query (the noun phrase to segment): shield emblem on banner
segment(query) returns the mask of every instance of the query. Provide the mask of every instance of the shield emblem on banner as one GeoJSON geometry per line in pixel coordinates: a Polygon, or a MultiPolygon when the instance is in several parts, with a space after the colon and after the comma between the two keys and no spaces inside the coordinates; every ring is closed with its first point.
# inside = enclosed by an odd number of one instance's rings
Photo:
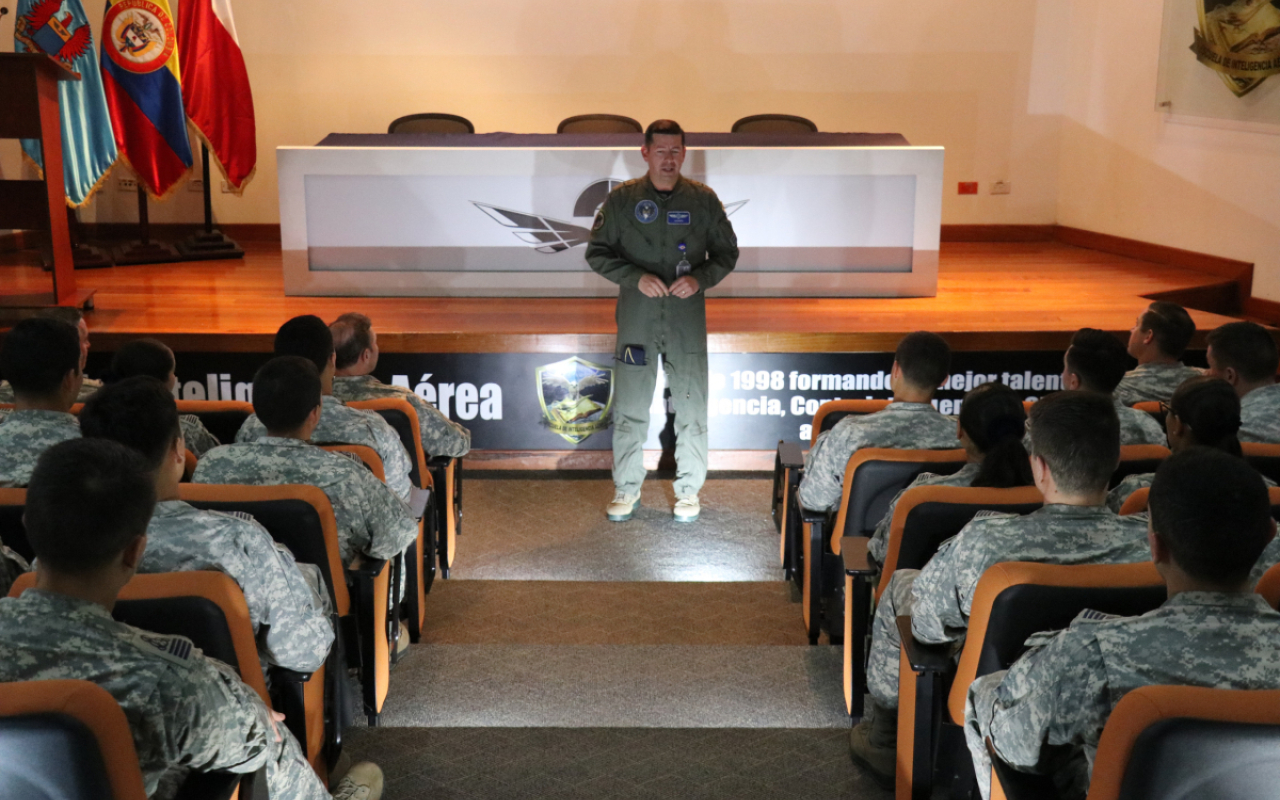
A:
{"type": "Polygon", "coordinates": [[[1274,0],[1193,0],[1197,6],[1200,28],[1194,31],[1194,41],[1190,49],[1201,63],[1214,70],[1235,95],[1242,96],[1250,92],[1271,75],[1280,74],[1280,9],[1274,0]]]}
{"type": "Polygon", "coordinates": [[[553,431],[571,443],[578,444],[593,434],[607,428],[611,421],[611,409],[613,397],[613,369],[576,357],[537,367],[535,373],[539,402],[543,412],[545,424],[553,431]]]}

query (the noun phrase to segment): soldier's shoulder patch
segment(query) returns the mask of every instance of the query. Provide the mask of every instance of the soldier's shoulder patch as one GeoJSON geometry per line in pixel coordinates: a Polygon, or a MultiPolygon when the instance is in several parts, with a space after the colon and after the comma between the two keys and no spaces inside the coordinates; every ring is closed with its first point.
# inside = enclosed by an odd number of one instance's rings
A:
{"type": "Polygon", "coordinates": [[[200,420],[199,416],[194,414],[181,414],[179,416],[181,421],[193,422],[191,421],[199,422],[200,420]]]}
{"type": "Polygon", "coordinates": [[[617,192],[621,188],[634,186],[640,183],[641,179],[630,179],[620,184],[613,189],[613,192],[617,192]]]}
{"type": "Polygon", "coordinates": [[[594,232],[598,231],[605,225],[605,211],[603,206],[596,212],[591,229],[594,232]]]}
{"type": "Polygon", "coordinates": [[[976,513],[973,518],[973,521],[986,520],[1014,519],[1020,516],[1016,513],[993,510],[982,510],[976,513]]]}
{"type": "Polygon", "coordinates": [[[228,511],[212,511],[208,513],[248,523],[256,523],[255,519],[249,512],[234,510],[228,511]]]}
{"type": "Polygon", "coordinates": [[[362,467],[365,465],[364,461],[355,453],[348,451],[331,451],[338,455],[346,458],[356,464],[362,467]]]}
{"type": "Polygon", "coordinates": [[[144,652],[156,655],[171,663],[185,666],[192,661],[196,649],[191,641],[185,637],[176,635],[163,635],[142,631],[135,630],[133,634],[133,643],[144,652]]]}
{"type": "Polygon", "coordinates": [[[1092,609],[1084,609],[1074,618],[1073,622],[1103,622],[1123,618],[1122,615],[1109,614],[1092,609]]]}

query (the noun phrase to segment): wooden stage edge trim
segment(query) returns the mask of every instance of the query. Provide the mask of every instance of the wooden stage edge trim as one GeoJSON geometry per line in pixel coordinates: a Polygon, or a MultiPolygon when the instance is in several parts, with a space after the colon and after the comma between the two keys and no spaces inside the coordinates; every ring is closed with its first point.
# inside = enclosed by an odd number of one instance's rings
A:
{"type": "MultiPolygon", "coordinates": [[[[474,450],[464,458],[464,472],[495,470],[611,470],[613,461],[612,450],[550,451],[474,450]]],[[[743,471],[769,473],[773,470],[776,455],[775,451],[735,450],[709,450],[708,455],[708,470],[713,471],[743,471]]],[[[673,470],[675,466],[673,453],[655,450],[644,450],[644,463],[647,470],[673,470]]]]}

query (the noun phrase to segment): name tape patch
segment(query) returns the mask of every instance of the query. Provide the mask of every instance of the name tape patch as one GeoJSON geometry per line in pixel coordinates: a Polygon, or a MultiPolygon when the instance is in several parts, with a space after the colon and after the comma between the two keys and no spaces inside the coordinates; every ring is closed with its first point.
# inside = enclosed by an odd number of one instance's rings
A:
{"type": "Polygon", "coordinates": [[[667,225],[677,225],[686,226],[691,224],[691,212],[687,211],[667,211],[667,225]]]}

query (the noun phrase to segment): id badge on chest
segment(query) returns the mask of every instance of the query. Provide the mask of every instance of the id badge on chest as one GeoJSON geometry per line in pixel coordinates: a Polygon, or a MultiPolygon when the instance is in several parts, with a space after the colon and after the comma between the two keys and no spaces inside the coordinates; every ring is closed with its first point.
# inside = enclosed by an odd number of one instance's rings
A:
{"type": "Polygon", "coordinates": [[[676,277],[679,278],[690,274],[692,268],[686,257],[686,243],[682,241],[678,243],[677,247],[682,257],[676,266],[676,277]]]}

